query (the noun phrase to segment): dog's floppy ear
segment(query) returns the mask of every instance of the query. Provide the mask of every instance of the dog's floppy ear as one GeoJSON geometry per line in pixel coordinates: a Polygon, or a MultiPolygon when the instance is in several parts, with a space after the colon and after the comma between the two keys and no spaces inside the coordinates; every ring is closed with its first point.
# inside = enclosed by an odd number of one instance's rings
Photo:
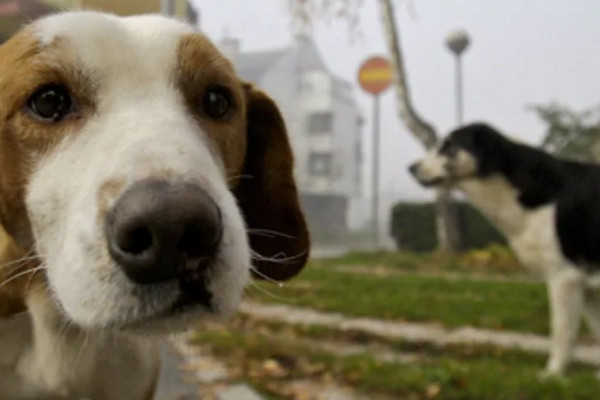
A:
{"type": "Polygon", "coordinates": [[[507,141],[499,132],[487,124],[481,123],[477,123],[463,128],[472,132],[473,150],[478,160],[478,168],[479,176],[483,177],[487,177],[494,173],[506,172],[508,158],[507,153],[507,141]]]}
{"type": "Polygon", "coordinates": [[[247,147],[243,175],[234,191],[245,218],[254,260],[253,264],[258,271],[254,271],[255,277],[280,281],[288,279],[297,274],[304,266],[308,258],[310,245],[307,227],[299,202],[298,194],[293,175],[293,155],[282,116],[274,102],[262,92],[253,88],[249,85],[245,85],[247,104],[247,147]]]}

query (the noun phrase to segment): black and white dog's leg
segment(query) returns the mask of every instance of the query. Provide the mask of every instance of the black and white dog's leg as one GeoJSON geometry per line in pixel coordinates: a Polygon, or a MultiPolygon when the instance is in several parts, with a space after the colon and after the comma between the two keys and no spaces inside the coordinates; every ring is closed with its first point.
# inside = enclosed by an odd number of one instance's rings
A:
{"type": "Polygon", "coordinates": [[[550,304],[551,336],[551,342],[550,357],[542,376],[546,377],[562,375],[571,360],[580,325],[584,302],[583,283],[583,275],[570,269],[552,273],[548,281],[548,285],[550,304]]]}
{"type": "MultiPolygon", "coordinates": [[[[600,344],[600,292],[598,288],[586,288],[584,292],[584,316],[589,329],[597,342],[600,344]]],[[[600,379],[600,371],[595,375],[600,379]]]]}

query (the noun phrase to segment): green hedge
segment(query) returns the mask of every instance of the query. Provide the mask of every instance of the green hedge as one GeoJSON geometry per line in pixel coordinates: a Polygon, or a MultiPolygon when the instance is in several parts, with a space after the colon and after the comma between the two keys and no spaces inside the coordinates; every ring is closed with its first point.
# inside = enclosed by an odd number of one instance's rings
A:
{"type": "MultiPolygon", "coordinates": [[[[429,252],[435,250],[438,246],[435,217],[435,205],[431,203],[415,203],[399,202],[393,208],[391,222],[391,233],[394,238],[399,249],[417,252],[429,252]]],[[[470,204],[463,202],[455,202],[454,206],[458,215],[459,230],[461,237],[461,249],[481,248],[493,243],[506,244],[505,238],[470,204]]]]}

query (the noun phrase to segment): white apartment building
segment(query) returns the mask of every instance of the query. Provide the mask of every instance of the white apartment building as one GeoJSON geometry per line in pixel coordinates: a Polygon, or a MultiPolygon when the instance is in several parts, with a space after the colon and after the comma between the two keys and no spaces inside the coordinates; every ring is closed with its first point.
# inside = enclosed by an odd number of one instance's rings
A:
{"type": "Polygon", "coordinates": [[[239,40],[225,37],[220,43],[221,50],[231,58],[240,76],[266,91],[278,104],[285,119],[296,158],[296,175],[304,207],[313,233],[342,233],[357,226],[355,213],[364,203],[362,189],[363,184],[362,137],[363,120],[350,83],[335,76],[327,68],[312,38],[307,34],[297,36],[288,48],[258,52],[241,52],[239,40]]]}

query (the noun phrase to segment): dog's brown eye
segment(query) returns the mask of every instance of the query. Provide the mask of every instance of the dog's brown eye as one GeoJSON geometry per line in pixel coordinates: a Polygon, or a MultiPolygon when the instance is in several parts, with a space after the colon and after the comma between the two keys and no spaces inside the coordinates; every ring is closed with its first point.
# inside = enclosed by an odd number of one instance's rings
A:
{"type": "Polygon", "coordinates": [[[232,103],[231,94],[229,90],[223,87],[215,87],[206,91],[203,101],[203,110],[210,118],[217,119],[222,119],[227,116],[232,108],[232,103]]]}
{"type": "Polygon", "coordinates": [[[62,85],[49,85],[38,90],[31,96],[27,102],[27,106],[36,117],[46,120],[57,122],[61,120],[72,111],[72,102],[67,90],[62,85]]]}

